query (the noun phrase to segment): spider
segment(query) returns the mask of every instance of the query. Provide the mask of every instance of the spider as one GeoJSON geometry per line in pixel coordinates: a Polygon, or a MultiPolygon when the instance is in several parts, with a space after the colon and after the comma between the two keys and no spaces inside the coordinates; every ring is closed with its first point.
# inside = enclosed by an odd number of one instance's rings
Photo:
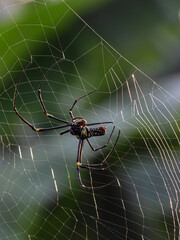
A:
{"type": "Polygon", "coordinates": [[[56,62],[48,69],[40,83],[38,90],[38,97],[44,113],[47,117],[51,119],[56,120],[64,124],[64,125],[57,126],[45,128],[37,128],[23,117],[18,111],[16,107],[16,98],[18,89],[18,85],[23,76],[23,75],[28,68],[31,63],[32,65],[32,60],[22,71],[20,75],[17,83],[15,89],[13,103],[13,107],[15,112],[19,118],[36,132],[40,132],[70,127],[68,129],[60,133],[61,135],[69,133],[75,136],[79,141],[77,154],[76,165],[79,183],[82,188],[91,189],[100,188],[108,185],[112,183],[112,181],[108,184],[95,187],[85,186],[82,181],[80,172],[80,168],[84,168],[90,170],[104,170],[108,167],[103,167],[104,163],[108,160],[115,148],[117,143],[120,136],[120,129],[115,142],[113,146],[110,151],[101,163],[97,164],[88,164],[82,163],[82,154],[84,143],[86,140],[92,150],[93,151],[97,151],[106,147],[107,147],[114,132],[115,126],[113,128],[110,134],[106,143],[98,148],[94,148],[90,142],[88,138],[94,137],[101,136],[105,135],[106,131],[106,126],[94,127],[89,127],[95,125],[110,124],[114,123],[111,121],[103,122],[89,123],[82,117],[74,117],[72,110],[76,104],[79,100],[88,96],[96,91],[96,89],[76,99],[70,108],[69,113],[72,121],[70,122],[56,117],[48,113],[42,98],[41,91],[42,84],[50,70],[63,59],[56,62]]]}

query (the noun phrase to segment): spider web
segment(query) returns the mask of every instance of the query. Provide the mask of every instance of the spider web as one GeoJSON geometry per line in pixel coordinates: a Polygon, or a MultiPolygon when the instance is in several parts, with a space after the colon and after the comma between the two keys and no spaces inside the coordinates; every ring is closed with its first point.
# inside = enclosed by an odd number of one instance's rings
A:
{"type": "MultiPolygon", "coordinates": [[[[4,50],[1,54],[0,133],[0,200],[0,239],[8,239],[106,239],[178,239],[180,222],[179,217],[179,114],[178,109],[179,101],[146,75],[114,49],[89,26],[74,10],[63,1],[50,6],[46,1],[35,1],[27,5],[33,13],[33,20],[22,21],[13,11],[9,12],[10,21],[9,28],[2,30],[0,35],[4,50]],[[99,90],[79,101],[73,111],[74,115],[84,117],[89,123],[107,121],[114,121],[115,124],[107,124],[107,135],[91,139],[92,146],[97,147],[105,143],[114,125],[115,131],[107,148],[94,153],[85,143],[83,154],[83,163],[100,163],[112,148],[120,128],[121,134],[118,143],[112,155],[105,165],[106,171],[90,171],[85,169],[80,172],[85,185],[92,187],[91,191],[81,188],[78,182],[76,167],[76,158],[78,143],[77,139],[68,133],[60,137],[59,130],[40,133],[36,133],[18,118],[13,109],[12,104],[15,86],[19,75],[28,63],[32,61],[31,66],[26,70],[18,88],[17,107],[22,116],[37,127],[58,126],[59,122],[53,121],[44,116],[36,94],[40,82],[47,70],[62,57],[64,60],[56,64],[47,75],[42,87],[42,96],[48,112],[62,119],[70,121],[69,110],[75,99],[95,89],[99,90]],[[112,183],[103,188],[93,190],[93,187],[112,183]],[[65,29],[72,24],[70,33],[65,29]]],[[[8,11],[5,6],[0,12],[8,11]]]]}

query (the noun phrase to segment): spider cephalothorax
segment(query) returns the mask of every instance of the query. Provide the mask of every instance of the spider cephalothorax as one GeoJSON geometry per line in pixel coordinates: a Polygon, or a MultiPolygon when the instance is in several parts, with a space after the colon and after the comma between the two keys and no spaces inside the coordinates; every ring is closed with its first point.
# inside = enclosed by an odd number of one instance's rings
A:
{"type": "Polygon", "coordinates": [[[44,80],[51,69],[58,63],[64,59],[61,59],[55,63],[48,69],[39,85],[38,92],[39,101],[42,107],[44,114],[49,118],[60,122],[65,124],[59,126],[44,128],[37,128],[23,117],[18,111],[16,107],[16,97],[18,88],[18,84],[20,81],[25,71],[29,66],[33,62],[30,62],[22,72],[20,76],[17,84],[15,90],[13,104],[14,110],[18,117],[23,121],[36,132],[47,131],[57,129],[65,128],[69,127],[70,128],[60,133],[61,135],[65,134],[69,132],[73,135],[77,137],[79,141],[78,148],[76,164],[78,175],[79,182],[82,187],[88,189],[104,187],[108,184],[97,187],[91,187],[85,186],[82,182],[80,172],[80,168],[84,168],[90,170],[102,170],[107,169],[102,166],[108,159],[112,153],[118,141],[120,134],[120,130],[118,131],[118,135],[115,142],[113,146],[108,154],[101,163],[93,164],[86,164],[82,163],[82,152],[84,144],[84,141],[87,141],[90,147],[93,151],[97,151],[107,146],[111,138],[115,128],[114,126],[108,138],[107,142],[103,145],[95,149],[90,143],[89,138],[99,136],[105,135],[106,131],[106,127],[102,126],[98,127],[90,127],[88,126],[96,125],[109,124],[113,123],[112,121],[106,122],[100,122],[92,123],[88,124],[84,118],[80,117],[74,117],[72,111],[77,101],[91,94],[96,91],[96,89],[76,99],[73,104],[69,110],[69,113],[71,118],[71,122],[58,118],[48,113],[44,104],[41,94],[41,88],[44,80]]]}
{"type": "Polygon", "coordinates": [[[84,139],[89,138],[95,136],[100,136],[104,135],[106,131],[106,127],[102,126],[97,128],[91,128],[87,126],[87,121],[84,119],[80,119],[82,120],[74,120],[72,125],[70,129],[70,133],[73,135],[74,135],[79,139],[81,136],[84,139]]]}

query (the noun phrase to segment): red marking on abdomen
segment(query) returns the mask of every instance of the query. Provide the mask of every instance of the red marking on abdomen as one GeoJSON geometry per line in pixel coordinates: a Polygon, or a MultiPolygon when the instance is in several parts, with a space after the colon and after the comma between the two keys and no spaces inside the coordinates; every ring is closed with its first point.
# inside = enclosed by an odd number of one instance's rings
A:
{"type": "Polygon", "coordinates": [[[100,129],[104,132],[106,132],[106,127],[103,126],[98,129],[100,129]]]}

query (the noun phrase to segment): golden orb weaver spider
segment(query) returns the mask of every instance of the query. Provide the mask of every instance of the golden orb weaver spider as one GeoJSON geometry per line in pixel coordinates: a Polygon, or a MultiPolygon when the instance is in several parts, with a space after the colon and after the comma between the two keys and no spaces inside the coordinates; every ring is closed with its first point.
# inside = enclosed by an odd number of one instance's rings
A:
{"type": "Polygon", "coordinates": [[[65,134],[69,132],[73,135],[76,136],[79,141],[77,155],[76,166],[78,175],[78,179],[81,187],[88,189],[92,189],[101,188],[110,184],[115,181],[113,181],[107,184],[94,187],[85,186],[82,181],[80,173],[80,168],[83,168],[91,170],[104,170],[109,167],[102,167],[108,159],[110,157],[116,146],[120,136],[120,130],[118,131],[118,135],[114,144],[110,151],[101,163],[97,164],[86,164],[82,163],[82,153],[85,140],[87,141],[90,147],[93,151],[97,151],[106,147],[107,147],[113,134],[115,127],[114,126],[108,139],[106,143],[98,148],[94,148],[90,143],[89,138],[99,136],[105,135],[106,131],[106,126],[95,127],[95,128],[89,126],[104,124],[109,124],[114,123],[111,121],[95,123],[90,123],[88,124],[86,120],[82,117],[74,117],[72,110],[77,102],[81,99],[88,96],[96,91],[96,89],[76,99],[69,110],[69,112],[72,122],[66,121],[62,119],[56,117],[48,113],[43,101],[41,93],[41,88],[43,83],[47,76],[47,75],[52,68],[61,61],[65,59],[62,58],[56,62],[47,70],[42,79],[38,88],[38,97],[44,113],[47,117],[60,122],[64,123],[64,125],[57,126],[53,127],[43,128],[37,128],[23,117],[18,111],[16,107],[16,98],[18,89],[18,85],[22,78],[25,72],[32,63],[32,58],[30,63],[22,70],[15,88],[13,103],[13,107],[15,112],[19,118],[36,132],[46,131],[70,127],[69,129],[64,131],[60,133],[61,135],[65,134]]]}

